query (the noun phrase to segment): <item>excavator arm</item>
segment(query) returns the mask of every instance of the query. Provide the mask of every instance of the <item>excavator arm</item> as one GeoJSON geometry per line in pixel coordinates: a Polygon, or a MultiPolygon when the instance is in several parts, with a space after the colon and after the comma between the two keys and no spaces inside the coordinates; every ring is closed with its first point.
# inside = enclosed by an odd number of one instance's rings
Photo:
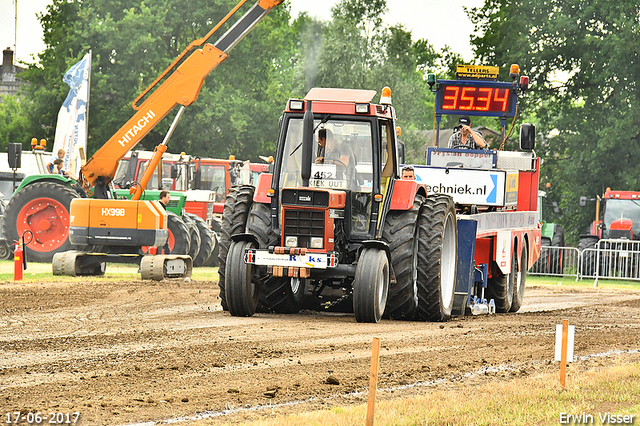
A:
{"type": "MultiPolygon", "coordinates": [[[[241,0],[232,11],[209,32],[206,36],[191,43],[179,57],[134,101],[133,106],[137,111],[87,162],[81,169],[79,180],[85,189],[95,188],[95,196],[101,199],[106,192],[106,187],[115,175],[119,160],[132,149],[177,105],[187,106],[195,102],[204,82],[205,77],[218,65],[228,57],[228,52],[250,32],[269,12],[272,8],[280,4],[283,0],[258,0],[215,44],[205,43],[220,27],[232,17],[247,0],[241,0]],[[139,106],[136,102],[149,93],[150,93],[139,106]],[[167,75],[166,79],[159,86],[158,83],[167,75]]],[[[160,157],[165,150],[155,150],[160,157]]],[[[148,167],[147,172],[152,173],[154,168],[148,167]]]]}

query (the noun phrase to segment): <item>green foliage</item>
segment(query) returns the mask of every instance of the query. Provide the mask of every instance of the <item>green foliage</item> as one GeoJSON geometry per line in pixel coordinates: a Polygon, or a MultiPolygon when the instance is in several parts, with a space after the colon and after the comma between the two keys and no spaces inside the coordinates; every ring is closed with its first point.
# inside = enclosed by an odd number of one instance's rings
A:
{"type": "MultiPolygon", "coordinates": [[[[157,78],[174,60],[190,42],[203,36],[236,5],[236,0],[218,0],[213,3],[203,0],[182,0],[178,6],[175,0],[162,0],[141,3],[124,0],[54,0],[40,19],[44,27],[44,38],[47,48],[40,57],[40,63],[32,66],[22,76],[30,82],[25,95],[29,102],[26,113],[35,136],[53,139],[58,110],[68,92],[68,86],[62,82],[62,75],[91,48],[93,56],[88,150],[90,155],[103,145],[134,113],[130,105],[139,93],[157,78]]],[[[240,158],[257,159],[258,155],[271,153],[277,131],[277,119],[290,92],[291,64],[287,61],[295,47],[295,34],[289,24],[289,8],[280,6],[276,8],[240,43],[230,53],[230,57],[208,77],[196,103],[187,109],[170,143],[170,152],[197,150],[200,156],[228,156],[231,152],[240,158]]],[[[161,141],[174,114],[170,114],[168,118],[151,132],[138,147],[152,149],[161,141]]],[[[210,38],[209,42],[214,42],[229,28],[229,23],[210,38]]],[[[234,23],[249,6],[245,5],[229,22],[234,23]]]]}
{"type": "Polygon", "coordinates": [[[469,12],[480,36],[473,40],[478,57],[484,62],[497,65],[508,72],[509,63],[518,63],[531,79],[531,90],[527,96],[526,110],[534,113],[538,132],[543,138],[537,152],[545,158],[540,184],[551,183],[547,202],[557,201],[564,212],[558,219],[568,231],[567,237],[572,243],[594,217],[594,207],[581,209],[578,203],[580,196],[594,197],[608,187],[627,190],[638,190],[640,185],[640,111],[637,107],[640,93],[637,82],[640,76],[639,56],[640,34],[637,23],[640,7],[637,2],[605,0],[560,0],[531,2],[499,0],[488,0],[482,8],[473,9],[469,12]],[[552,129],[557,129],[558,136],[552,138],[548,136],[552,129]]]}
{"type": "MultiPolygon", "coordinates": [[[[441,70],[441,76],[448,72],[461,57],[447,49],[440,54],[424,39],[414,41],[410,32],[401,26],[387,27],[383,19],[387,9],[387,0],[340,0],[332,10],[332,19],[327,22],[318,21],[304,14],[292,21],[287,2],[277,7],[232,50],[228,59],[208,76],[196,102],[186,110],[169,144],[169,151],[211,157],[226,157],[232,153],[238,158],[257,160],[258,156],[273,154],[278,133],[278,119],[289,97],[303,97],[313,86],[380,90],[390,85],[399,123],[405,133],[414,159],[424,160],[424,144],[418,134],[432,125],[434,97],[423,79],[425,71],[441,70]]],[[[0,104],[0,129],[4,138],[20,138],[27,144],[32,136],[53,141],[58,111],[69,90],[61,76],[91,49],[92,65],[88,154],[92,156],[134,113],[130,103],[168,67],[190,42],[202,37],[236,5],[236,0],[158,0],[151,2],[134,2],[130,0],[53,0],[40,19],[43,25],[46,49],[23,75],[29,84],[20,103],[0,104]]],[[[145,137],[137,148],[153,149],[162,140],[175,114],[175,110],[145,137]]],[[[215,42],[230,25],[226,25],[208,41],[215,42]]],[[[232,24],[254,2],[248,2],[232,20],[232,24]]]]}
{"type": "Polygon", "coordinates": [[[6,152],[7,144],[29,140],[29,122],[25,114],[24,108],[19,97],[4,96],[0,96],[0,130],[0,150],[6,152]]]}

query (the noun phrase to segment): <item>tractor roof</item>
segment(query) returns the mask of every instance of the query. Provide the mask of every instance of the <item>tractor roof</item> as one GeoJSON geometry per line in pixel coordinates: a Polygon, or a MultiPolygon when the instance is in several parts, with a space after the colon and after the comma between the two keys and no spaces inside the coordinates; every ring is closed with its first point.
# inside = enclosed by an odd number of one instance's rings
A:
{"type": "Polygon", "coordinates": [[[370,103],[377,92],[373,90],[344,89],[330,88],[312,88],[305,97],[305,100],[318,101],[344,102],[355,103],[370,103]]]}

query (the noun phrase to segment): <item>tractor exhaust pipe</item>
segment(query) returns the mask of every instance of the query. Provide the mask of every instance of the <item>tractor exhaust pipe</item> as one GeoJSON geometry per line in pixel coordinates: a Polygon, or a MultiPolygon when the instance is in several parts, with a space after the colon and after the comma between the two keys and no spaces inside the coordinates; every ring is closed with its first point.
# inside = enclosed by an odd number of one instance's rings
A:
{"type": "Polygon", "coordinates": [[[307,107],[303,119],[302,163],[301,166],[301,175],[303,182],[303,187],[308,187],[311,174],[311,161],[313,144],[314,120],[312,109],[312,101],[307,100],[307,107]]]}

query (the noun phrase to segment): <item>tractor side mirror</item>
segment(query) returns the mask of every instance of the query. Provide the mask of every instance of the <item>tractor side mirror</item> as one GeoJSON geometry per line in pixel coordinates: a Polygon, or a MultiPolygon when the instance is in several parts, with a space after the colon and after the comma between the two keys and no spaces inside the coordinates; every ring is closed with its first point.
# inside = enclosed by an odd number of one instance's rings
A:
{"type": "Polygon", "coordinates": [[[535,146],[535,140],[536,132],[535,125],[530,123],[523,123],[520,128],[520,149],[523,151],[530,151],[534,150],[535,146]]]}
{"type": "Polygon", "coordinates": [[[179,177],[178,169],[177,165],[173,164],[171,166],[170,173],[170,177],[173,179],[175,179],[179,177]]]}
{"type": "Polygon", "coordinates": [[[586,196],[581,196],[580,199],[579,203],[580,207],[584,207],[586,206],[587,198],[586,196]]]}
{"type": "Polygon", "coordinates": [[[403,142],[398,139],[397,141],[398,143],[397,147],[399,162],[399,164],[405,164],[405,146],[404,142],[403,142]]]}
{"type": "Polygon", "coordinates": [[[552,202],[553,209],[554,213],[558,214],[562,213],[561,212],[559,208],[558,203],[554,201],[555,202],[552,202]]]}

